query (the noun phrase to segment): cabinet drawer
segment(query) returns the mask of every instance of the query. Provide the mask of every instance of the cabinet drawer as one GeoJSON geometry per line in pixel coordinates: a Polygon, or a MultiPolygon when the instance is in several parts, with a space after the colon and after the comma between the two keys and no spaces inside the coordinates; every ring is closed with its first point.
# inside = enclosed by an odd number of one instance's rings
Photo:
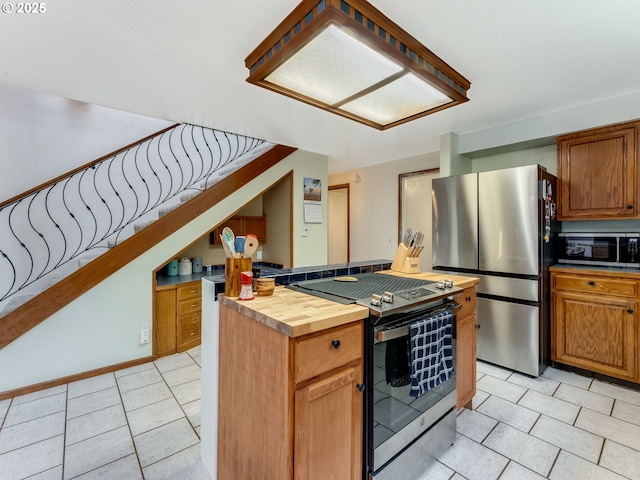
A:
{"type": "Polygon", "coordinates": [[[178,304],[178,315],[183,315],[195,312],[201,312],[201,299],[199,296],[198,298],[194,298],[180,301],[178,304]]]}
{"type": "Polygon", "coordinates": [[[201,317],[200,313],[195,313],[193,314],[180,316],[178,320],[179,322],[179,343],[182,344],[191,341],[200,337],[201,333],[201,317]]]}
{"type": "Polygon", "coordinates": [[[591,294],[603,294],[615,296],[629,297],[633,298],[637,297],[637,282],[633,280],[617,279],[606,277],[569,275],[553,274],[553,286],[555,290],[563,290],[591,294]]]}
{"type": "Polygon", "coordinates": [[[339,367],[362,357],[363,341],[363,326],[359,323],[357,324],[341,328],[309,338],[304,338],[295,342],[295,382],[298,383],[339,367]]]}
{"type": "Polygon", "coordinates": [[[476,309],[476,295],[475,288],[471,288],[469,289],[465,289],[461,295],[455,300],[462,305],[462,309],[457,313],[457,318],[460,319],[467,317],[467,316],[475,313],[476,309]]]}
{"type": "Polygon", "coordinates": [[[183,286],[177,288],[177,297],[178,301],[186,299],[191,298],[201,297],[201,284],[200,282],[194,283],[183,286]]]}

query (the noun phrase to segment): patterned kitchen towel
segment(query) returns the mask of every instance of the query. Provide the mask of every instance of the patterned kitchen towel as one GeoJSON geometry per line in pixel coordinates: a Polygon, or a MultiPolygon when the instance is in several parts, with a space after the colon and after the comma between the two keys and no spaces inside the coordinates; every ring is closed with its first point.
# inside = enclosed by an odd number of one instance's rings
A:
{"type": "Polygon", "coordinates": [[[410,334],[411,350],[410,354],[411,366],[411,381],[410,396],[417,397],[447,380],[454,374],[454,367],[452,345],[452,326],[453,316],[450,309],[424,318],[410,325],[410,334]]]}

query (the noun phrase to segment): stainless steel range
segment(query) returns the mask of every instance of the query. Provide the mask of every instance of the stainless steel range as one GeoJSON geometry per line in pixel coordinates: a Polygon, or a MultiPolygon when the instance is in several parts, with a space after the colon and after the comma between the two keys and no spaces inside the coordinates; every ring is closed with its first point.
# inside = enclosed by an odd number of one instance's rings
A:
{"type": "Polygon", "coordinates": [[[363,478],[373,480],[418,480],[438,456],[454,442],[456,433],[456,404],[455,372],[446,380],[416,397],[411,391],[413,387],[410,371],[411,345],[410,328],[439,314],[453,315],[451,340],[452,362],[455,366],[455,312],[460,307],[454,299],[463,291],[449,282],[439,283],[378,273],[366,273],[350,276],[307,281],[291,284],[288,288],[343,303],[356,303],[370,308],[370,315],[365,325],[364,366],[365,391],[364,414],[363,478]]]}

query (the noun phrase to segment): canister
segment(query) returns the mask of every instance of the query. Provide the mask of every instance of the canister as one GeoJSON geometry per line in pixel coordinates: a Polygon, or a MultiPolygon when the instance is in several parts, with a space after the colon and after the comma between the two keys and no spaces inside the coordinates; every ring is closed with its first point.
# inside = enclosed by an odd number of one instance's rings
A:
{"type": "Polygon", "coordinates": [[[179,275],[191,275],[192,271],[192,264],[190,259],[186,257],[184,257],[180,260],[179,265],[179,275]]]}
{"type": "Polygon", "coordinates": [[[196,257],[191,259],[193,273],[201,273],[203,270],[203,263],[202,258],[196,257]]]}
{"type": "Polygon", "coordinates": [[[179,271],[179,264],[178,260],[173,260],[168,263],[167,268],[167,276],[177,276],[179,271]]]}

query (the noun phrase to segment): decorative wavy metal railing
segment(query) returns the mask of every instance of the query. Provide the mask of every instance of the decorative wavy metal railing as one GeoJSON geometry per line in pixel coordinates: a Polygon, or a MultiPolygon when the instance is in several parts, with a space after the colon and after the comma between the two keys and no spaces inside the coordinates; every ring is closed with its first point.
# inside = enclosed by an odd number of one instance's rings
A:
{"type": "Polygon", "coordinates": [[[89,166],[0,208],[0,315],[4,315],[62,278],[175,208],[273,147],[269,142],[187,124],[182,124],[89,166]]]}

